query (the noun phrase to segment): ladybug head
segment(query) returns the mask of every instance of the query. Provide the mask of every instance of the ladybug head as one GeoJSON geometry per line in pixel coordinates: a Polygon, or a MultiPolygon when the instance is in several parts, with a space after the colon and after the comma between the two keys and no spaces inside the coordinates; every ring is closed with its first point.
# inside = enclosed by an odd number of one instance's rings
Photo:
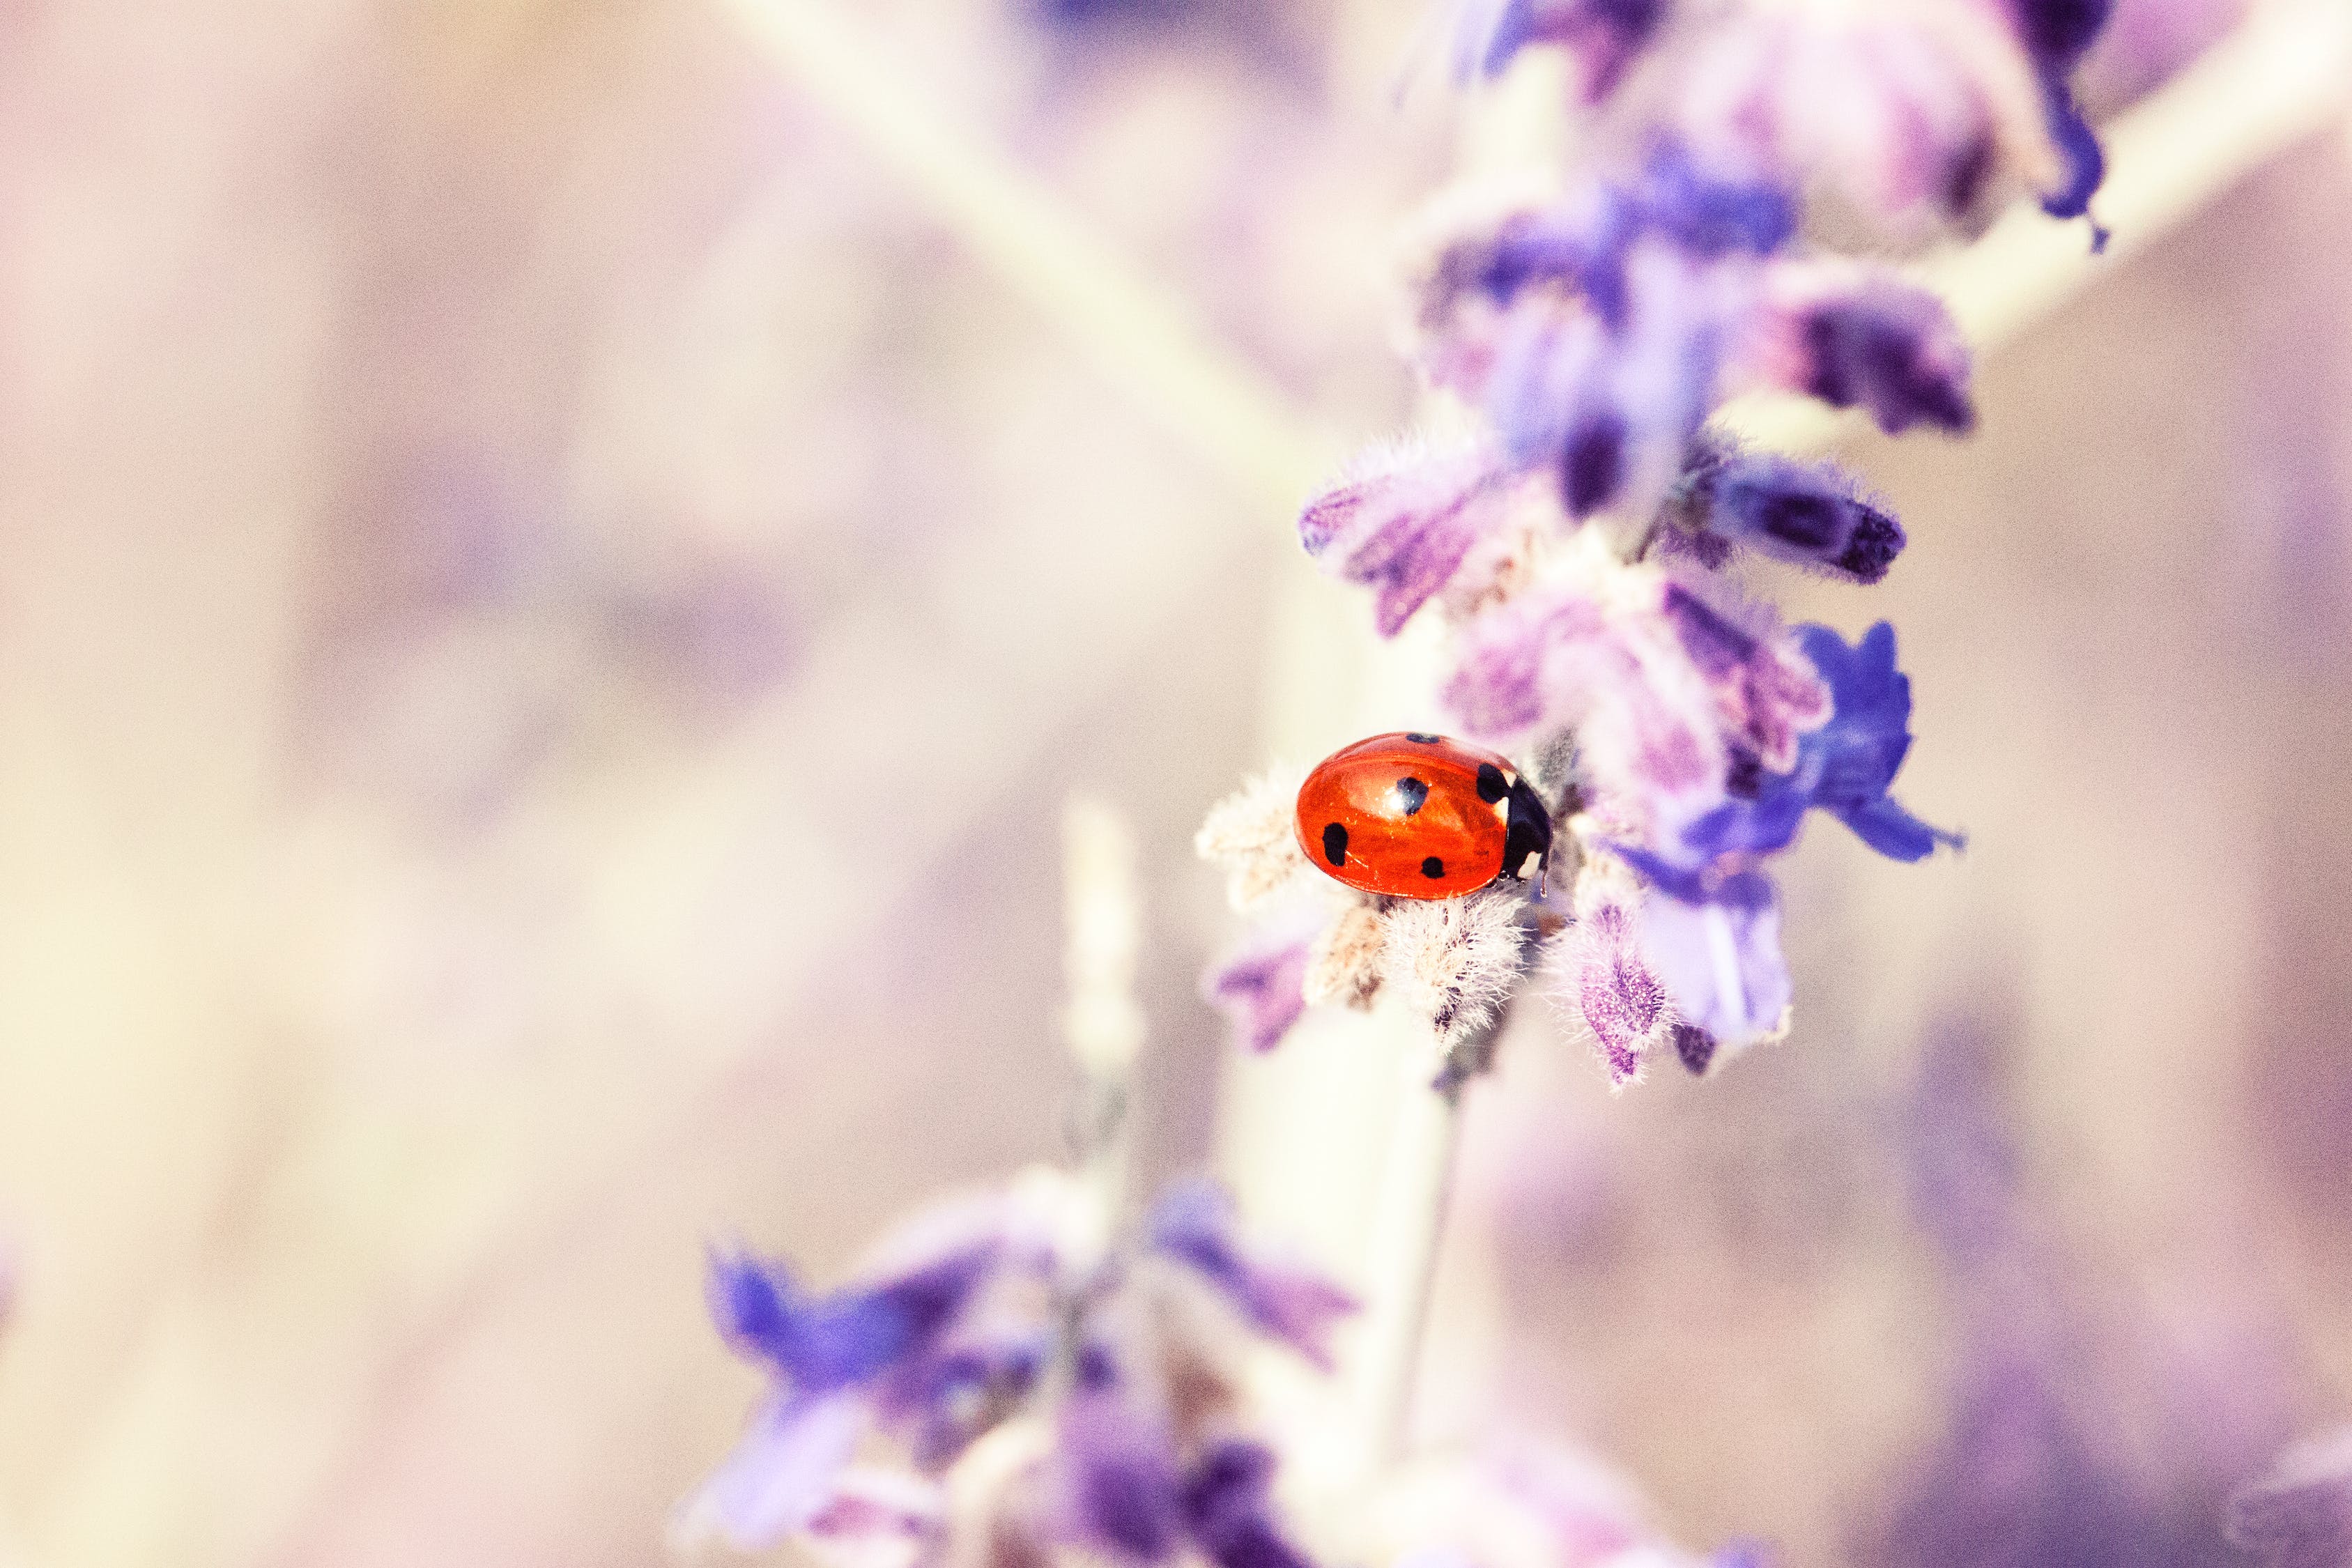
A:
{"type": "Polygon", "coordinates": [[[1504,873],[1520,880],[1528,879],[1531,858],[1538,867],[1547,866],[1554,832],[1548,808],[1523,775],[1513,782],[1508,792],[1507,830],[1504,859],[1504,873]]]}

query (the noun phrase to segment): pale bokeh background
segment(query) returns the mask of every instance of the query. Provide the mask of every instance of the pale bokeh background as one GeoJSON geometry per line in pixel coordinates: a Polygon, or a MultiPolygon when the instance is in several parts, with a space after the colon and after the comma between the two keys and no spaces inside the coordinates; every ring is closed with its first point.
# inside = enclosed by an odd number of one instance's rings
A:
{"type": "MultiPolygon", "coordinates": [[[[27,4],[0,8],[0,1238],[16,1282],[0,1347],[0,1555],[35,1565],[624,1564],[660,1561],[667,1506],[728,1444],[753,1385],[702,1322],[703,1243],[738,1234],[831,1269],[910,1200],[1055,1150],[1061,798],[1082,786],[1135,822],[1149,895],[1146,1166],[1206,1160],[1223,1044],[1193,978],[1232,927],[1188,840],[1201,810],[1277,743],[1315,744],[1313,641],[1363,616],[1297,561],[1286,513],[1315,464],[1407,418],[1412,389],[1388,353],[1381,266],[1394,224],[1465,154],[1433,80],[1394,100],[1416,4],[908,0],[827,8],[931,120],[1012,185],[946,203],[817,81],[714,2],[27,4]],[[1129,268],[1147,294],[1092,296],[1037,257],[1129,268]]],[[[1790,586],[1804,614],[1899,623],[1920,702],[1906,799],[1975,836],[1965,859],[1903,869],[1816,829],[1790,878],[1798,1034],[1706,1086],[1663,1079],[1612,1099],[1575,1045],[1526,1029],[1473,1110],[1427,1412],[1438,1436],[1500,1415],[1587,1438],[1636,1472],[1685,1537],[1774,1536],[1798,1563],[2226,1563],[2212,1512],[2279,1440],[2352,1412],[2352,140],[2336,131],[2268,163],[1988,365],[1979,438],[1853,448],[1912,524],[1912,551],[1874,595],[1790,586]],[[2016,1556],[2042,1518],[2112,1520],[2082,1542],[2016,1556]]],[[[2143,92],[2231,18],[2221,4],[2143,0],[2094,69],[2105,106],[2143,92]]]]}

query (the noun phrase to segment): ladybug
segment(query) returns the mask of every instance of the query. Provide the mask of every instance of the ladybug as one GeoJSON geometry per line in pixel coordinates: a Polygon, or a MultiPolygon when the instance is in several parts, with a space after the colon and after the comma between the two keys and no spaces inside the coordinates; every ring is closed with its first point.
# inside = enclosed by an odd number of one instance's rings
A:
{"type": "Polygon", "coordinates": [[[1521,880],[1547,868],[1553,834],[1549,812],[1532,789],[1502,756],[1431,733],[1394,732],[1371,737],[1334,752],[1309,773],[1297,796],[1296,830],[1300,846],[1318,868],[1352,887],[1377,895],[1439,900],[1474,891],[1507,875],[1521,880]]]}

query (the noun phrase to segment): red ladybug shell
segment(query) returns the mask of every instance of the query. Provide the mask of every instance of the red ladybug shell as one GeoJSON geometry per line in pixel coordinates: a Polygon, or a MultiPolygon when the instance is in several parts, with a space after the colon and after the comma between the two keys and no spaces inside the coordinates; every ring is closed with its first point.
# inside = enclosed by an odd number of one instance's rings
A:
{"type": "Polygon", "coordinates": [[[1423,900],[1444,899],[1476,890],[1507,871],[1525,876],[1549,848],[1550,824],[1539,802],[1506,758],[1426,732],[1394,732],[1366,739],[1335,752],[1309,773],[1298,795],[1296,821],[1298,843],[1318,869],[1369,893],[1423,900]]]}

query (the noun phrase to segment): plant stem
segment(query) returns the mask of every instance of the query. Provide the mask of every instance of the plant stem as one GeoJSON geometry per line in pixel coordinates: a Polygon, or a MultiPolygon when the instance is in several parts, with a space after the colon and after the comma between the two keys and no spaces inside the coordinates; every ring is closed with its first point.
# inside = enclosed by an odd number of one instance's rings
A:
{"type": "Polygon", "coordinates": [[[1427,1057],[1414,1052],[1404,1063],[1409,1077],[1390,1140],[1378,1205],[1368,1278],[1369,1307],[1358,1359],[1359,1415],[1365,1439],[1361,1465],[1368,1476],[1394,1464],[1405,1449],[1459,1139],[1462,1091],[1488,1064],[1495,1040],[1507,1016],[1507,1008],[1490,1023],[1455,1041],[1446,1051],[1433,1084],[1427,1057]]]}
{"type": "Polygon", "coordinates": [[[1132,831],[1118,813],[1099,802],[1074,797],[1065,805],[1064,821],[1066,999],[1062,1022],[1066,1043],[1082,1076],[1070,1104],[1067,1132],[1072,1156],[1088,1193],[1095,1241],[1107,1245],[1123,1213],[1131,1160],[1131,1107],[1134,1069],[1144,1039],[1144,1016],[1133,993],[1142,926],[1137,855],[1132,831]]]}

